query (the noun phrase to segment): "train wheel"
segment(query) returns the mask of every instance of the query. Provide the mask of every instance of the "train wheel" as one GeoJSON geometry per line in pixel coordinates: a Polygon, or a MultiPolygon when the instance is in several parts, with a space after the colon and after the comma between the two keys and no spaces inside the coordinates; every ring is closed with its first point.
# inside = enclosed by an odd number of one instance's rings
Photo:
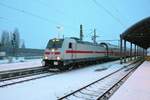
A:
{"type": "Polygon", "coordinates": [[[59,67],[60,72],[61,71],[64,71],[69,70],[69,67],[67,66],[63,66],[59,67]]]}

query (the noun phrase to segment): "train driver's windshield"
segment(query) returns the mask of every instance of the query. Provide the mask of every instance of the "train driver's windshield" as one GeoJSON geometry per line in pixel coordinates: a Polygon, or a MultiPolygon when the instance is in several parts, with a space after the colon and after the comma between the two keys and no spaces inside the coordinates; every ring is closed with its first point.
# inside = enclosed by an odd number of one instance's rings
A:
{"type": "Polygon", "coordinates": [[[46,48],[50,49],[53,48],[61,48],[63,41],[63,39],[55,39],[57,38],[53,39],[49,40],[49,41],[46,48]]]}

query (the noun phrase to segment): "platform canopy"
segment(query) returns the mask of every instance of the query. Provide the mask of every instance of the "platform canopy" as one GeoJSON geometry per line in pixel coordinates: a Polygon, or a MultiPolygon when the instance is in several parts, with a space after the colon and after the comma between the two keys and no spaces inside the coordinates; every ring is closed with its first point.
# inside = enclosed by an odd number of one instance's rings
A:
{"type": "Polygon", "coordinates": [[[138,22],[129,28],[123,33],[121,34],[121,38],[129,42],[131,42],[141,47],[146,49],[150,47],[150,17],[149,17],[147,18],[146,18],[138,22]]]}

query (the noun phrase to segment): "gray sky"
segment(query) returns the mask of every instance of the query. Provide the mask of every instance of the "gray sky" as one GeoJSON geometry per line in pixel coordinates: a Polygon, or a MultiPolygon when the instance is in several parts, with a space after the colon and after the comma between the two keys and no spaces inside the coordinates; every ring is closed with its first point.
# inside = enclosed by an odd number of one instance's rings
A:
{"type": "Polygon", "coordinates": [[[48,40],[50,39],[58,36],[58,29],[55,27],[59,26],[63,27],[60,34],[61,38],[64,34],[65,37],[75,36],[78,37],[79,35],[79,25],[83,23],[84,35],[84,40],[86,40],[91,41],[91,37],[92,31],[95,27],[97,29],[97,33],[100,37],[96,40],[100,40],[119,39],[119,34],[120,34],[136,22],[146,17],[150,16],[150,10],[149,3],[150,5],[150,0],[1,0],[0,3],[0,33],[4,30],[12,31],[15,29],[13,28],[18,28],[21,34],[21,38],[25,40],[26,46],[26,47],[31,48],[45,48],[46,45],[48,40]]]}

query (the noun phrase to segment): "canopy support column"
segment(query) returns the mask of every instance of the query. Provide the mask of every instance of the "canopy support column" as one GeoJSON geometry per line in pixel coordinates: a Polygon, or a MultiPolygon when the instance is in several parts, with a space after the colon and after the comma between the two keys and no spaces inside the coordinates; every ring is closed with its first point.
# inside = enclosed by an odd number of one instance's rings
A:
{"type": "Polygon", "coordinates": [[[132,41],[130,44],[130,61],[132,61],[132,41]]]}
{"type": "Polygon", "coordinates": [[[126,63],[126,53],[127,55],[126,48],[126,40],[124,40],[124,63],[126,63]]]}
{"type": "Polygon", "coordinates": [[[121,34],[120,37],[120,64],[124,63],[123,62],[122,59],[123,61],[123,51],[122,53],[123,49],[123,43],[122,45],[123,40],[121,34]]]}
{"type": "Polygon", "coordinates": [[[134,60],[136,60],[136,44],[134,44],[134,60]]]}

